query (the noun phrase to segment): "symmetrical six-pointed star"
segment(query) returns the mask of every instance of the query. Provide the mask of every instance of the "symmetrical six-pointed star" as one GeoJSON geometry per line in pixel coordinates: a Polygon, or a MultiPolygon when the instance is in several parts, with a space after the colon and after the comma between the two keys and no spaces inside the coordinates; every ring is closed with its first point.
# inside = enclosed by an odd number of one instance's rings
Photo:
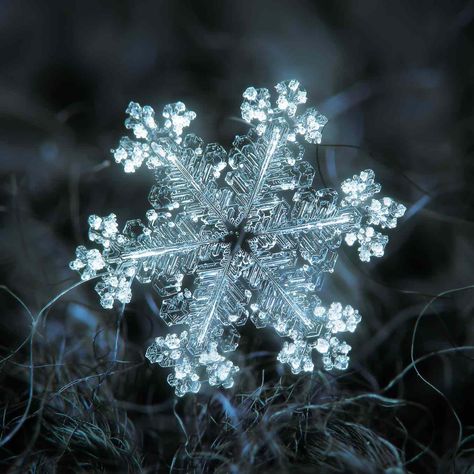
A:
{"type": "Polygon", "coordinates": [[[127,109],[126,127],[132,130],[136,139],[123,138],[113,155],[128,174],[134,172],[144,164],[155,174],[156,183],[151,189],[149,200],[153,208],[146,213],[147,221],[131,220],[120,233],[115,214],[105,217],[89,216],[89,239],[102,246],[102,250],[78,247],[70,268],[80,271],[82,279],[101,277],[96,286],[102,307],[111,308],[116,301],[130,303],[132,281],[151,284],[162,300],[160,315],[168,326],[185,326],[181,332],[156,338],[146,353],[148,360],[174,369],[167,379],[178,395],[198,391],[204,379],[212,385],[231,387],[238,368],[224,355],[237,348],[239,336],[236,328],[245,324],[249,318],[257,328],[270,326],[286,339],[277,360],[289,364],[293,373],[313,370],[312,350],[321,353],[325,370],[348,368],[350,346],[336,337],[338,333],[355,330],[362,317],[356,309],[336,303],[324,306],[318,295],[324,274],[333,271],[342,240],[351,245],[358,242],[360,260],[383,256],[388,238],[372,227],[393,228],[406,209],[389,198],[373,199],[381,189],[370,169],[342,182],[342,200],[333,189],[313,190],[314,169],[303,158],[304,148],[299,142],[302,138],[310,143],[320,143],[322,130],[328,119],[311,107],[297,115],[297,107],[306,102],[306,93],[295,79],[277,84],[277,104],[272,108],[269,90],[250,87],[243,93],[242,118],[253,125],[246,135],[236,137],[229,153],[216,143],[206,145],[194,134],[183,135],[183,131],[197,115],[180,102],[165,106],[163,113],[164,122],[157,123],[153,108],[131,102],[127,109]]]}

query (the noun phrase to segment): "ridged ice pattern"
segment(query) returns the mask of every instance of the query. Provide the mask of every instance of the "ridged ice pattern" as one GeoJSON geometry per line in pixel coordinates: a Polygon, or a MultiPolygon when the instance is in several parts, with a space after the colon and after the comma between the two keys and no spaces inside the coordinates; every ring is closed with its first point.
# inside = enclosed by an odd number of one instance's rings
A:
{"type": "Polygon", "coordinates": [[[225,356],[237,348],[239,340],[238,328],[250,319],[257,328],[272,327],[284,340],[278,360],[288,364],[294,374],[314,370],[313,351],[320,353],[325,370],[348,368],[350,346],[338,337],[340,333],[353,332],[361,319],[359,312],[348,305],[322,303],[320,292],[324,274],[333,272],[340,243],[357,244],[361,261],[383,256],[388,237],[374,228],[394,228],[406,208],[389,198],[374,199],[381,188],[374,180],[374,172],[366,170],[342,183],[340,196],[334,189],[313,189],[314,169],[303,159],[304,148],[301,142],[320,143],[327,119],[314,108],[298,111],[307,99],[306,92],[295,79],[277,84],[277,101],[272,105],[270,90],[250,87],[243,93],[242,116],[252,126],[246,135],[236,137],[229,152],[216,143],[205,144],[201,138],[183,132],[197,115],[180,102],[166,106],[159,121],[151,107],[131,102],[127,109],[126,127],[132,131],[134,138],[124,137],[113,152],[115,160],[130,174],[145,166],[155,175],[155,183],[148,196],[151,206],[144,221],[132,220],[120,231],[115,215],[89,217],[89,236],[102,250],[78,247],[71,268],[80,272],[82,279],[99,278],[96,288],[103,308],[112,308],[115,301],[126,303],[131,301],[133,281],[152,285],[161,299],[161,316],[168,326],[179,326],[178,332],[157,337],[146,353],[148,360],[173,369],[167,380],[179,396],[198,391],[204,380],[215,386],[232,387],[238,368],[225,356]]]}

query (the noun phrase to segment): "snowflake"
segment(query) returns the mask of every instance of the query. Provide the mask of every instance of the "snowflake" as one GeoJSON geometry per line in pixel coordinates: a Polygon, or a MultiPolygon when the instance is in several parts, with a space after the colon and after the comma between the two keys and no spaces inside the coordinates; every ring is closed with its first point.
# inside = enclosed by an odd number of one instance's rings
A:
{"type": "Polygon", "coordinates": [[[160,123],[151,107],[131,102],[127,109],[126,126],[136,138],[123,137],[113,153],[116,162],[123,165],[125,172],[132,173],[144,165],[154,173],[156,182],[148,197],[153,208],[146,213],[146,221],[130,220],[120,233],[115,214],[102,218],[94,215],[89,218],[89,239],[101,246],[102,250],[78,247],[71,268],[80,272],[82,279],[100,278],[95,288],[103,308],[112,308],[115,301],[128,304],[132,298],[131,285],[135,280],[151,285],[161,298],[160,316],[168,326],[185,326],[183,331],[156,338],[145,356],[153,363],[174,369],[167,379],[178,395],[198,391],[203,380],[214,386],[232,387],[238,368],[224,356],[237,348],[239,337],[238,328],[250,319],[257,328],[272,327],[285,341],[277,359],[289,365],[294,374],[314,371],[312,351],[320,352],[324,369],[347,369],[351,346],[338,337],[339,333],[354,332],[362,317],[356,309],[334,302],[325,306],[318,295],[324,274],[334,270],[338,249],[344,240],[349,246],[358,243],[360,260],[366,261],[383,255],[388,238],[374,228],[393,228],[406,208],[389,198],[373,199],[381,189],[370,169],[342,182],[340,199],[334,189],[313,190],[314,169],[303,159],[304,149],[300,142],[319,143],[327,119],[313,107],[297,114],[297,108],[307,100],[306,92],[295,79],[276,85],[278,97],[273,108],[269,90],[250,87],[243,94],[242,117],[253,126],[246,135],[236,137],[229,153],[217,143],[204,144],[202,139],[193,134],[182,134],[197,115],[180,102],[165,106],[160,123]]]}

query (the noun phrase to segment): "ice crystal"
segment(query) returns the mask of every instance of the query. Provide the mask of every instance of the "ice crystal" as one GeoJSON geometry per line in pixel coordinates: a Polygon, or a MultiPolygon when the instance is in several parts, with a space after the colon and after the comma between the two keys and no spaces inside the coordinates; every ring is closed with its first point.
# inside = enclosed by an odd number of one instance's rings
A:
{"type": "Polygon", "coordinates": [[[160,314],[166,325],[184,328],[155,340],[145,353],[150,362],[174,369],[167,380],[179,396],[198,391],[204,380],[215,386],[232,387],[238,368],[225,355],[237,348],[239,337],[238,328],[250,319],[257,328],[272,327],[285,341],[277,360],[288,364],[294,374],[314,369],[313,350],[321,354],[322,365],[326,370],[347,368],[351,346],[339,338],[339,333],[354,332],[362,317],[356,309],[336,302],[324,305],[319,295],[324,274],[333,271],[341,243],[358,244],[360,260],[383,256],[388,237],[373,228],[393,228],[406,208],[389,198],[373,199],[381,189],[370,169],[342,182],[341,199],[334,189],[313,190],[314,170],[303,158],[304,149],[300,141],[320,143],[322,130],[328,119],[312,107],[298,114],[298,108],[307,101],[306,92],[295,79],[276,85],[278,96],[273,107],[269,90],[250,87],[243,93],[242,116],[252,126],[246,135],[236,137],[229,153],[217,143],[206,144],[194,134],[182,134],[196,115],[181,102],[165,106],[160,121],[151,107],[131,102],[127,109],[126,127],[132,131],[135,139],[124,137],[113,152],[116,163],[122,164],[126,173],[133,173],[144,165],[153,172],[156,179],[148,198],[153,208],[146,213],[146,220],[129,220],[120,233],[115,214],[104,217],[91,216],[89,236],[102,250],[78,247],[71,268],[80,272],[83,279],[100,278],[96,286],[103,308],[112,308],[115,300],[127,304],[131,299],[131,285],[135,280],[151,285],[162,300],[160,314]]]}

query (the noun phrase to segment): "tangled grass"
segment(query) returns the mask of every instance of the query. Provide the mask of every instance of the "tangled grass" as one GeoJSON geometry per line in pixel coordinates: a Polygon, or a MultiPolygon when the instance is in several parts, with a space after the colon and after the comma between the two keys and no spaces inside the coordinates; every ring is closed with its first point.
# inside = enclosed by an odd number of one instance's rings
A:
{"type": "MultiPolygon", "coordinates": [[[[426,354],[409,364],[381,389],[368,375],[354,372],[337,376],[317,371],[312,376],[296,377],[285,375],[280,367],[272,368],[273,353],[255,351],[247,356],[238,386],[228,391],[211,391],[177,400],[169,393],[158,393],[164,384],[135,348],[121,344],[122,314],[118,314],[117,325],[112,324],[96,332],[93,338],[73,334],[69,337],[51,334],[46,327],[55,323],[49,312],[69,290],[62,293],[35,316],[17,296],[3,288],[31,319],[30,335],[13,351],[4,348],[1,363],[2,403],[1,464],[6,472],[214,472],[220,473],[313,472],[396,473],[429,471],[441,465],[456,472],[470,472],[472,436],[463,436],[461,420],[458,444],[447,456],[441,459],[432,448],[433,439],[423,442],[417,439],[403,421],[417,416],[435,425],[435,414],[422,404],[401,398],[395,392],[407,375],[414,371],[422,378],[418,365],[431,358],[472,351],[473,346],[453,347],[426,354]]],[[[434,298],[418,316],[415,329],[432,303],[434,298]]]]}

